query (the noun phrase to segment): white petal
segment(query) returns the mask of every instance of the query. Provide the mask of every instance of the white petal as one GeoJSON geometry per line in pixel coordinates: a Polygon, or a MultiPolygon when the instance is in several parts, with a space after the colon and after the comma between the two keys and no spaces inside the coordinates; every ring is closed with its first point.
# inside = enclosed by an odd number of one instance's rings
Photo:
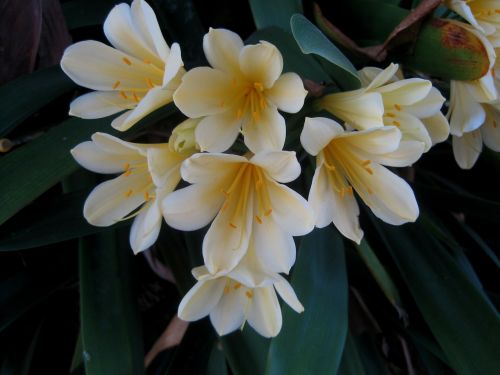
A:
{"type": "Polygon", "coordinates": [[[277,335],[281,329],[282,323],[282,318],[280,306],[275,292],[272,286],[253,289],[253,295],[247,309],[247,315],[248,323],[261,335],[265,337],[273,337],[277,335]]]}
{"type": "Polygon", "coordinates": [[[265,184],[268,190],[272,208],[271,218],[275,220],[278,225],[289,234],[293,236],[299,236],[307,234],[314,228],[314,214],[311,208],[307,202],[302,196],[286,186],[270,181],[265,184]]]}
{"type": "Polygon", "coordinates": [[[210,313],[210,320],[218,334],[222,336],[240,328],[245,320],[245,307],[247,303],[247,298],[245,293],[248,289],[244,287],[241,287],[237,290],[232,290],[228,293],[224,293],[218,303],[210,313]]]}
{"type": "Polygon", "coordinates": [[[136,108],[129,112],[125,118],[121,116],[113,120],[111,124],[113,128],[122,131],[126,131],[136,123],[145,117],[149,114],[172,101],[172,90],[166,89],[159,87],[154,87],[141,99],[136,108]]]}
{"type": "Polygon", "coordinates": [[[429,93],[432,87],[431,81],[415,78],[398,81],[384,86],[377,89],[377,92],[382,93],[384,105],[387,108],[392,108],[395,104],[408,106],[416,103],[424,99],[429,93]]]}
{"type": "Polygon", "coordinates": [[[380,155],[371,155],[373,161],[380,164],[387,166],[396,167],[402,167],[409,166],[416,162],[422,155],[424,151],[425,147],[424,143],[420,141],[410,140],[403,140],[399,145],[398,149],[389,153],[380,155]]]}
{"type": "Polygon", "coordinates": [[[140,90],[144,91],[149,90],[148,82],[146,78],[150,77],[154,83],[161,84],[155,81],[159,78],[158,73],[155,69],[144,62],[104,44],[96,41],[83,41],[72,45],[66,49],[61,61],[61,68],[72,80],[81,86],[96,90],[109,91],[119,82],[118,90],[128,91],[131,90],[140,90]],[[131,65],[124,62],[124,57],[131,65]]]}
{"type": "Polygon", "coordinates": [[[450,107],[448,116],[450,116],[450,133],[457,136],[461,136],[465,132],[470,132],[480,127],[484,123],[486,115],[482,105],[477,102],[472,96],[467,86],[457,81],[451,81],[450,88],[450,107]]]}
{"type": "Polygon", "coordinates": [[[146,174],[132,174],[129,176],[122,175],[112,180],[104,182],[97,186],[93,190],[89,195],[84,205],[84,216],[90,224],[97,226],[109,226],[114,224],[140,206],[145,201],[142,192],[148,183],[146,174]],[[134,193],[128,197],[127,192],[130,188],[134,193]]]}
{"type": "Polygon", "coordinates": [[[432,145],[432,141],[427,130],[422,121],[413,115],[408,113],[402,112],[398,112],[395,118],[399,126],[399,130],[401,131],[402,135],[402,140],[414,140],[425,143],[425,148],[424,152],[426,152],[430,149],[432,145]]]}
{"type": "Polygon", "coordinates": [[[346,194],[342,197],[335,191],[333,186],[329,183],[328,172],[324,166],[320,166],[316,168],[311,187],[308,200],[315,213],[317,227],[322,228],[327,226],[332,222],[343,235],[359,244],[363,236],[363,232],[360,227],[359,222],[359,208],[355,198],[349,194],[346,194]]]}
{"type": "Polygon", "coordinates": [[[135,218],[131,227],[130,238],[130,244],[135,254],[145,250],[155,243],[160,231],[162,219],[161,213],[159,207],[159,203],[155,200],[154,202],[150,203],[148,207],[143,209],[143,211],[135,218]]]}
{"type": "Polygon", "coordinates": [[[261,263],[263,269],[268,273],[283,273],[288,274],[296,259],[296,250],[294,241],[291,235],[286,232],[276,224],[273,220],[263,216],[262,219],[262,224],[255,223],[253,229],[254,244],[256,256],[261,263]]]}
{"type": "Polygon", "coordinates": [[[493,109],[488,111],[489,115],[484,125],[480,128],[482,136],[483,141],[486,146],[496,152],[500,152],[500,111],[493,109]]]}
{"type": "Polygon", "coordinates": [[[227,104],[234,99],[232,95],[234,91],[231,86],[231,81],[230,76],[219,70],[212,69],[208,67],[199,67],[191,70],[182,76],[182,81],[174,95],[174,100],[177,107],[187,116],[191,118],[196,118],[224,112],[228,109],[227,104]]]}
{"type": "Polygon", "coordinates": [[[280,115],[275,107],[267,106],[260,114],[260,119],[252,119],[248,118],[243,124],[242,128],[242,132],[244,136],[244,141],[247,147],[254,153],[264,150],[282,150],[285,142],[286,132],[286,126],[284,118],[280,115]]]}
{"type": "Polygon", "coordinates": [[[143,0],[134,0],[131,5],[132,18],[136,27],[140,32],[142,39],[149,47],[153,51],[164,61],[166,61],[170,52],[168,46],[163,37],[155,14],[151,7],[143,0]]]}
{"type": "MultiPolygon", "coordinates": [[[[117,92],[102,92],[98,91],[85,94],[77,98],[71,102],[69,114],[78,117],[85,119],[95,119],[109,116],[127,109],[129,108],[124,105],[123,97],[122,99],[117,92]]],[[[128,107],[133,108],[133,105],[128,107]]]]}
{"type": "Polygon", "coordinates": [[[132,14],[129,5],[122,3],[113,8],[107,17],[103,26],[106,37],[115,48],[141,60],[146,59],[154,64],[158,66],[163,66],[163,61],[159,58],[150,44],[148,46],[148,40],[143,39],[140,30],[136,27],[135,23],[132,19],[132,14]]]}
{"type": "Polygon", "coordinates": [[[209,64],[216,69],[235,75],[240,75],[239,58],[240,52],[243,47],[243,42],[237,34],[231,31],[224,29],[212,29],[212,27],[204,37],[203,42],[203,48],[209,64]]]}
{"type": "Polygon", "coordinates": [[[273,44],[263,41],[255,45],[250,45],[244,46],[240,53],[239,60],[240,66],[243,73],[250,82],[256,82],[260,83],[266,88],[271,88],[275,82],[280,76],[283,69],[283,59],[281,53],[273,44]]]}
{"type": "Polygon", "coordinates": [[[345,131],[336,121],[326,118],[319,117],[313,118],[306,117],[305,120],[303,129],[300,137],[301,143],[305,150],[311,155],[316,156],[325,146],[329,144],[332,139],[345,131]]]}
{"type": "Polygon", "coordinates": [[[360,89],[355,92],[346,92],[330,94],[322,98],[319,102],[322,107],[337,117],[359,130],[369,129],[375,127],[383,127],[383,122],[384,106],[381,94],[374,92],[365,93],[360,89]]]}
{"type": "Polygon", "coordinates": [[[225,198],[223,194],[216,187],[212,188],[198,185],[192,185],[176,191],[168,195],[162,202],[162,211],[167,224],[176,229],[187,231],[199,229],[207,225],[215,216],[222,205],[225,198]]]}
{"type": "Polygon", "coordinates": [[[204,262],[208,270],[213,274],[220,272],[228,272],[236,266],[245,254],[249,245],[249,240],[252,232],[253,212],[253,195],[251,190],[246,198],[247,207],[242,209],[243,212],[238,212],[238,203],[230,204],[224,211],[220,211],[215,218],[204,238],[202,247],[204,262]]]}
{"type": "Polygon", "coordinates": [[[92,135],[92,140],[96,145],[105,150],[111,153],[118,154],[122,154],[127,156],[127,158],[132,158],[133,161],[138,161],[145,158],[147,153],[147,149],[150,145],[127,142],[117,137],[104,133],[97,132],[92,135]]]}
{"type": "Polygon", "coordinates": [[[427,96],[423,99],[411,105],[404,108],[405,111],[408,112],[421,119],[433,116],[439,113],[442,106],[445,101],[445,99],[441,94],[437,88],[432,87],[427,96]]]}
{"type": "Polygon", "coordinates": [[[250,159],[250,163],[259,166],[264,169],[267,174],[273,179],[281,183],[287,183],[293,181],[300,175],[301,167],[296,157],[296,153],[293,151],[264,151],[256,154],[250,159]]]}
{"type": "MultiPolygon", "coordinates": [[[[183,65],[182,57],[181,56],[181,52],[179,44],[173,43],[171,49],[169,56],[168,54],[168,58],[166,61],[165,72],[163,78],[163,85],[164,89],[174,78],[179,76],[179,73],[183,65]]],[[[184,70],[181,71],[184,72],[184,70]]]]}
{"type": "Polygon", "coordinates": [[[476,130],[476,131],[465,133],[460,137],[454,135],[452,139],[453,153],[456,161],[460,168],[465,169],[471,169],[476,162],[482,150],[482,138],[480,130],[476,130]]]}
{"type": "MultiPolygon", "coordinates": [[[[364,174],[369,178],[364,178],[364,184],[372,190],[371,194],[362,195],[362,198],[377,217],[386,222],[393,225],[398,225],[409,222],[414,222],[417,218],[419,214],[419,209],[413,192],[410,186],[402,179],[386,168],[373,162],[370,167],[373,171],[373,175],[364,174]]],[[[360,190],[355,186],[356,191],[360,190]]]]}
{"type": "MultiPolygon", "coordinates": [[[[392,79],[397,72],[399,68],[398,64],[391,63],[386,69],[382,70],[379,69],[379,73],[372,79],[371,83],[367,86],[366,90],[369,90],[377,88],[385,84],[392,79]]],[[[374,71],[366,71],[366,74],[372,75],[372,73],[375,73],[377,68],[370,68],[374,71]]],[[[363,72],[363,70],[360,71],[363,72]]]]}
{"type": "Polygon", "coordinates": [[[282,299],[294,310],[298,313],[302,313],[304,310],[304,308],[298,299],[293,289],[286,279],[282,278],[283,279],[279,282],[274,283],[274,287],[282,299]]]}
{"type": "Polygon", "coordinates": [[[279,78],[269,90],[266,90],[265,97],[281,110],[290,113],[297,113],[303,106],[307,92],[304,88],[302,80],[296,73],[285,73],[279,78]]]}
{"type": "Polygon", "coordinates": [[[225,278],[219,278],[214,280],[199,281],[192,287],[179,304],[178,315],[181,319],[188,321],[196,321],[208,315],[215,307],[220,300],[224,290],[225,278]]]}
{"type": "Polygon", "coordinates": [[[342,142],[351,145],[348,147],[356,148],[362,150],[369,155],[374,154],[383,154],[394,151],[398,148],[401,138],[401,133],[396,127],[390,126],[386,126],[382,128],[375,128],[362,131],[346,132],[338,136],[338,138],[342,138],[342,142]]]}
{"type": "Polygon", "coordinates": [[[433,145],[443,142],[449,137],[450,131],[450,126],[445,116],[440,112],[435,115],[421,120],[423,123],[431,139],[433,145]]]}
{"type": "Polygon", "coordinates": [[[148,168],[151,174],[155,186],[161,187],[169,191],[173,191],[181,179],[180,172],[180,166],[186,156],[185,154],[178,154],[180,153],[170,151],[168,144],[164,144],[154,147],[150,147],[147,151],[148,168]]]}
{"type": "MultiPolygon", "coordinates": [[[[249,244],[247,252],[240,262],[228,275],[231,278],[249,287],[259,287],[271,285],[275,282],[279,280],[280,276],[276,273],[267,271],[269,267],[265,267],[265,262],[269,257],[261,258],[257,253],[253,238],[251,238],[249,244]]],[[[252,237],[256,237],[254,232],[252,237]]]]}
{"type": "Polygon", "coordinates": [[[237,173],[237,170],[241,167],[241,163],[247,163],[248,161],[245,157],[237,155],[216,153],[198,153],[193,155],[182,164],[181,171],[182,178],[189,183],[212,184],[218,184],[227,178],[231,179],[231,176],[237,173]]]}
{"type": "Polygon", "coordinates": [[[241,122],[237,117],[235,112],[231,110],[218,114],[210,115],[202,119],[195,130],[195,138],[197,143],[202,151],[217,152],[223,152],[230,148],[238,137],[240,130],[241,122]]]}

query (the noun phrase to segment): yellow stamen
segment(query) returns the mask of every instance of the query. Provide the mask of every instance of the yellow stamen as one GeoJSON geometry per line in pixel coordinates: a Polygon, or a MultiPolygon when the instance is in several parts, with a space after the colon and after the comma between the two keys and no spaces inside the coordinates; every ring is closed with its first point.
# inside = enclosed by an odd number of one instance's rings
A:
{"type": "Polygon", "coordinates": [[[120,81],[116,81],[112,87],[112,89],[116,89],[121,83],[120,81]]]}
{"type": "Polygon", "coordinates": [[[366,160],[364,161],[360,164],[364,167],[370,164],[371,162],[371,160],[366,160]]]}
{"type": "Polygon", "coordinates": [[[497,128],[497,124],[496,121],[492,121],[494,122],[492,124],[493,128],[497,128]]]}
{"type": "Polygon", "coordinates": [[[395,109],[399,111],[401,111],[401,106],[398,104],[394,104],[395,109]]]}
{"type": "Polygon", "coordinates": [[[127,198],[131,196],[133,192],[132,188],[131,190],[130,188],[129,190],[124,193],[124,194],[127,198]]]}
{"type": "Polygon", "coordinates": [[[373,175],[373,170],[367,167],[363,168],[371,175],[373,175]]]}
{"type": "Polygon", "coordinates": [[[229,225],[231,228],[235,229],[238,227],[236,225],[230,222],[229,225]]]}
{"type": "Polygon", "coordinates": [[[127,170],[122,174],[126,177],[127,177],[131,175],[132,174],[132,170],[127,170]]]}
{"type": "Polygon", "coordinates": [[[247,298],[251,299],[253,296],[253,292],[249,290],[248,289],[245,293],[245,294],[247,297],[247,298]]]}
{"type": "Polygon", "coordinates": [[[224,294],[228,294],[230,291],[230,287],[227,285],[225,285],[224,290],[224,294]]]}
{"type": "Polygon", "coordinates": [[[237,282],[234,286],[235,291],[236,290],[238,289],[243,285],[241,283],[237,282]]]}
{"type": "Polygon", "coordinates": [[[255,218],[258,223],[261,224],[263,223],[261,218],[257,215],[255,215],[255,218]]]}
{"type": "Polygon", "coordinates": [[[151,79],[152,78],[146,78],[147,85],[151,88],[154,88],[154,85],[151,79]]]}
{"type": "Polygon", "coordinates": [[[135,102],[139,102],[140,100],[136,93],[134,91],[133,96],[135,102]]]}
{"type": "Polygon", "coordinates": [[[393,118],[397,117],[396,116],[394,113],[388,112],[385,114],[385,116],[393,118]]]}
{"type": "Polygon", "coordinates": [[[130,66],[131,64],[132,66],[132,62],[126,57],[123,57],[122,59],[124,63],[130,66]]]}
{"type": "Polygon", "coordinates": [[[400,127],[401,123],[395,120],[391,123],[394,125],[398,127],[400,127]]]}
{"type": "Polygon", "coordinates": [[[335,166],[332,165],[325,160],[324,163],[326,167],[329,171],[334,171],[336,170],[335,166]]]}
{"type": "Polygon", "coordinates": [[[121,91],[119,92],[120,94],[124,99],[128,99],[128,97],[124,91],[121,91]]]}
{"type": "Polygon", "coordinates": [[[125,163],[123,167],[124,170],[128,170],[130,168],[130,164],[129,163],[125,163]]]}
{"type": "Polygon", "coordinates": [[[266,216],[267,218],[267,216],[271,215],[271,214],[273,210],[271,209],[267,209],[269,210],[265,211],[264,216],[266,216]]]}
{"type": "Polygon", "coordinates": [[[263,84],[259,82],[255,82],[253,85],[255,89],[259,91],[263,91],[264,89],[264,88],[263,84]]]}

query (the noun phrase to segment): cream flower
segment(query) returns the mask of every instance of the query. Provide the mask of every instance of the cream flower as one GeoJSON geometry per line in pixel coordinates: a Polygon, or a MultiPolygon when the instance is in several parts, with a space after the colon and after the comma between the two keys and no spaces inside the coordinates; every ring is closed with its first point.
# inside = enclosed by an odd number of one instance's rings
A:
{"type": "Polygon", "coordinates": [[[265,264],[270,272],[278,273],[282,272],[287,273],[295,261],[295,246],[292,236],[305,235],[314,228],[313,213],[306,200],[291,189],[281,184],[289,182],[297,178],[300,173],[300,167],[294,152],[282,151],[263,151],[251,157],[223,154],[196,154],[184,162],[181,168],[181,177],[192,185],[174,192],[165,199],[162,205],[166,222],[172,227],[182,230],[194,230],[204,227],[214,219],[203,241],[203,255],[205,263],[210,273],[228,272],[234,268],[246,254],[251,242],[255,245],[258,258],[266,259],[265,264]]]}
{"type": "Polygon", "coordinates": [[[182,319],[188,321],[195,321],[209,315],[212,323],[219,335],[224,335],[244,326],[245,320],[263,337],[275,337],[279,332],[282,325],[282,318],[280,306],[276,295],[276,291],[286,303],[297,312],[301,313],[304,309],[289,283],[279,275],[274,275],[262,280],[261,284],[251,286],[245,283],[239,276],[238,272],[232,272],[226,275],[211,275],[206,268],[204,266],[193,269],[193,274],[198,281],[195,285],[184,297],[179,305],[178,316],[182,319]]]}
{"type": "Polygon", "coordinates": [[[117,222],[131,217],[135,217],[130,234],[130,243],[134,253],[142,252],[156,241],[161,226],[162,216],[160,204],[162,198],[174,190],[180,180],[180,164],[196,150],[180,153],[170,151],[168,144],[159,144],[149,145],[129,143],[107,134],[95,133],[92,137],[92,141],[83,142],[70,151],[77,162],[85,168],[94,172],[114,174],[121,173],[118,177],[100,184],[91,192],[84,205],[84,216],[90,224],[97,226],[110,226],[117,222]]]}
{"type": "Polygon", "coordinates": [[[223,152],[232,146],[241,128],[247,146],[253,153],[265,149],[282,150],[285,139],[285,119],[278,113],[278,109],[285,112],[296,113],[302,108],[306,94],[300,77],[294,73],[282,74],[283,64],[282,55],[274,45],[264,41],[258,44],[244,46],[239,35],[224,29],[211,29],[205,36],[203,42],[204,51],[208,61],[213,68],[201,67],[190,70],[183,78],[180,86],[174,95],[175,104],[187,116],[191,118],[204,117],[196,130],[196,139],[203,151],[223,152]]]}
{"type": "Polygon", "coordinates": [[[423,79],[404,79],[400,73],[397,64],[392,64],[384,70],[372,67],[366,67],[359,71],[359,76],[363,84],[369,87],[369,91],[381,93],[384,106],[384,113],[383,120],[385,125],[397,126],[402,134],[402,140],[399,148],[414,147],[413,142],[424,142],[424,152],[428,151],[434,144],[445,141],[449,135],[449,125],[447,119],[440,111],[445,99],[436,88],[432,86],[431,82],[423,79]]]}
{"type": "Polygon", "coordinates": [[[469,169],[473,167],[477,160],[482,150],[483,141],[487,147],[496,152],[500,152],[500,103],[483,104],[481,106],[485,114],[484,121],[478,128],[469,132],[464,132],[459,136],[453,136],[452,146],[455,159],[458,165],[463,169],[469,169]]]}
{"type": "Polygon", "coordinates": [[[488,38],[494,47],[500,47],[500,1],[496,0],[469,0],[465,1],[461,0],[446,0],[445,5],[461,16],[488,38]]]}
{"type": "Polygon", "coordinates": [[[301,137],[301,142],[305,150],[316,157],[317,164],[308,200],[316,213],[316,227],[324,227],[332,221],[342,234],[358,243],[362,240],[363,233],[359,226],[359,208],[353,194],[354,190],[378,218],[390,224],[397,225],[415,221],[420,213],[411,187],[402,179],[381,165],[398,166],[410,165],[421,156],[422,149],[404,153],[396,153],[401,139],[401,133],[396,127],[388,126],[361,131],[347,132],[335,121],[324,118],[306,118],[301,137]]]}
{"type": "Polygon", "coordinates": [[[123,131],[128,129],[151,112],[171,102],[174,90],[179,86],[181,76],[185,73],[178,44],[173,44],[171,50],[163,38],[155,15],[150,6],[143,0],[134,0],[130,6],[124,3],[118,5],[113,8],[104,23],[104,33],[114,48],[97,41],[85,41],[77,43],[67,48],[61,61],[61,69],[77,84],[97,91],[82,95],[71,103],[70,114],[81,118],[90,119],[105,117],[124,111],[121,115],[113,120],[112,125],[115,129],[123,131]]]}

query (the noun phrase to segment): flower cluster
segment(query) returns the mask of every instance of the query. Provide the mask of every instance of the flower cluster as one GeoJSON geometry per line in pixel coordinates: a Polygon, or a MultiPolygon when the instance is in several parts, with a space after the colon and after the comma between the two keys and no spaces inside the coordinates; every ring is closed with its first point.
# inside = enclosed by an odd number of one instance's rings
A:
{"type": "Polygon", "coordinates": [[[98,133],[72,150],[73,157],[84,167],[98,173],[120,174],[116,178],[98,185],[91,193],[84,206],[84,216],[92,225],[105,226],[134,217],[130,235],[130,245],[135,253],[145,250],[156,241],[163,220],[174,229],[190,231],[209,226],[202,243],[204,265],[191,270],[198,283],[185,295],[179,307],[179,317],[190,322],[208,315],[218,333],[222,335],[241,327],[246,321],[263,336],[272,337],[280,332],[282,320],[277,294],[298,313],[304,310],[288,281],[280,274],[288,274],[295,262],[296,250],[294,238],[333,223],[344,236],[358,243],[364,237],[358,221],[359,209],[356,194],[381,220],[394,225],[415,221],[419,211],[412,189],[402,178],[387,168],[410,166],[434,145],[448,138],[449,124],[440,111],[444,99],[429,81],[415,78],[403,79],[393,63],[387,69],[365,68],[358,73],[364,87],[353,91],[332,93],[316,100],[315,108],[328,110],[333,118],[305,117],[300,141],[306,152],[316,157],[315,171],[307,200],[286,185],[300,177],[301,166],[294,151],[285,151],[286,123],[282,113],[297,113],[303,108],[307,93],[299,76],[291,72],[283,73],[283,57],[277,47],[265,41],[246,46],[238,35],[226,29],[210,29],[203,39],[203,48],[209,65],[185,71],[178,44],[167,47],[152,9],[142,0],[134,0],[131,5],[120,4],[111,11],[104,25],[105,34],[114,48],[94,41],[79,42],[67,49],[61,62],[62,69],[76,82],[95,91],[81,96],[71,103],[70,114],[84,118],[99,118],[123,112],[110,123],[119,131],[128,129],[149,113],[171,102],[188,118],[173,130],[168,142],[157,144],[130,143],[110,135],[98,133]],[[232,146],[241,134],[247,153],[232,154],[232,146]],[[184,188],[176,189],[182,178],[187,183],[184,188]]]}
{"type": "Polygon", "coordinates": [[[455,159],[459,166],[464,169],[471,169],[476,162],[482,150],[483,141],[486,146],[495,151],[500,151],[500,130],[497,125],[497,120],[500,116],[500,104],[498,90],[499,83],[497,76],[499,67],[496,58],[497,50],[500,46],[500,0],[446,0],[445,4],[452,10],[464,18],[469,24],[456,22],[471,32],[477,37],[486,50],[489,60],[489,69],[480,79],[472,81],[451,81],[450,88],[450,104],[448,114],[450,122],[450,131],[453,136],[452,142],[455,159]]]}

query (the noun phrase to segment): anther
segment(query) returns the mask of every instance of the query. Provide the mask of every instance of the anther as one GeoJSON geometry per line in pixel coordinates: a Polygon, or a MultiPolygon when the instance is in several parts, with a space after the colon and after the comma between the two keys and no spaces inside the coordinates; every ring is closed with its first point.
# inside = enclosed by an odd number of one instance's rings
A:
{"type": "Polygon", "coordinates": [[[388,112],[385,114],[385,116],[393,118],[397,116],[393,113],[389,112],[388,112]]]}
{"type": "Polygon", "coordinates": [[[134,91],[133,96],[135,102],[139,102],[140,100],[136,93],[134,91]]]}
{"type": "Polygon", "coordinates": [[[253,87],[259,91],[263,91],[264,89],[263,84],[259,82],[254,82],[253,86],[255,86],[253,87]]]}
{"type": "Polygon", "coordinates": [[[401,106],[398,104],[394,104],[395,109],[399,111],[401,111],[401,106]]]}
{"type": "Polygon", "coordinates": [[[127,198],[131,196],[133,192],[132,188],[131,190],[130,188],[129,190],[124,193],[124,194],[127,198]]]}
{"type": "Polygon", "coordinates": [[[331,171],[335,171],[336,169],[336,167],[332,165],[325,161],[324,163],[327,169],[331,171]]]}
{"type": "Polygon", "coordinates": [[[230,222],[229,225],[231,228],[235,229],[238,227],[236,225],[230,222]]]}
{"type": "Polygon", "coordinates": [[[497,128],[497,124],[496,121],[492,121],[494,122],[492,124],[493,128],[497,128]]]}
{"type": "Polygon", "coordinates": [[[370,164],[371,162],[371,160],[366,160],[364,161],[360,164],[364,167],[370,164]]]}
{"type": "Polygon", "coordinates": [[[251,299],[253,296],[253,292],[249,290],[248,289],[245,293],[245,294],[247,297],[247,298],[251,299]]]}
{"type": "Polygon", "coordinates": [[[257,215],[255,215],[255,218],[258,223],[261,224],[263,223],[261,218],[257,215]]]}
{"type": "Polygon", "coordinates": [[[123,167],[124,170],[128,170],[130,168],[130,164],[129,163],[125,163],[123,167]]]}
{"type": "Polygon", "coordinates": [[[273,210],[272,209],[268,209],[268,210],[264,212],[264,216],[266,216],[266,217],[270,215],[271,214],[273,210]]]}
{"type": "Polygon", "coordinates": [[[123,57],[122,59],[124,63],[130,66],[131,64],[132,66],[132,62],[126,57],[123,57]]]}
{"type": "Polygon", "coordinates": [[[394,125],[398,127],[400,127],[401,123],[395,120],[391,123],[394,125]]]}
{"type": "Polygon", "coordinates": [[[130,176],[132,174],[132,170],[129,169],[125,171],[123,175],[126,177],[130,176]]]}
{"type": "Polygon", "coordinates": [[[116,89],[121,83],[120,81],[116,81],[112,87],[112,89],[116,89]]]}
{"type": "Polygon", "coordinates": [[[120,95],[125,99],[128,99],[128,97],[124,91],[120,91],[120,95]]]}
{"type": "Polygon", "coordinates": [[[143,195],[144,195],[144,198],[146,201],[150,200],[151,197],[150,196],[148,192],[146,190],[143,195]]]}
{"type": "Polygon", "coordinates": [[[371,175],[373,175],[373,170],[367,167],[363,168],[371,175]]]}
{"type": "Polygon", "coordinates": [[[238,282],[238,283],[235,284],[234,287],[235,290],[239,289],[242,285],[242,284],[238,282]]]}
{"type": "Polygon", "coordinates": [[[148,85],[150,88],[154,88],[154,85],[151,79],[152,78],[146,78],[146,81],[148,85]]]}

